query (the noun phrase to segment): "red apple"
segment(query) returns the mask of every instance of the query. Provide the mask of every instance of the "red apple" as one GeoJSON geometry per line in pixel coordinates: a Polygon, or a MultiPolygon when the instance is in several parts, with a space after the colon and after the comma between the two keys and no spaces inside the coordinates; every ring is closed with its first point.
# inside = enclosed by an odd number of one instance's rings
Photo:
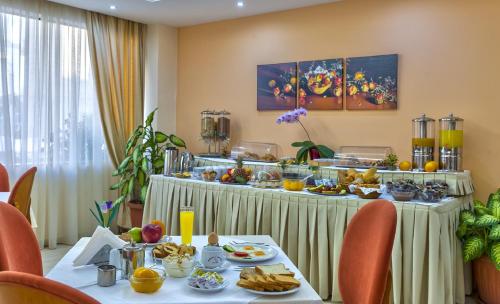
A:
{"type": "Polygon", "coordinates": [[[148,243],[157,243],[162,237],[162,229],[160,225],[152,224],[146,224],[142,229],[142,238],[143,242],[148,243]]]}

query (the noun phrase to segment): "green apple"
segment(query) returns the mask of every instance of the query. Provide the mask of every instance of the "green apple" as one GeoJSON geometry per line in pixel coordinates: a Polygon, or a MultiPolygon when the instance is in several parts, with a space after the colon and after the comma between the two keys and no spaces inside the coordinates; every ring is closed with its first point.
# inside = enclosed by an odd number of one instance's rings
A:
{"type": "Polygon", "coordinates": [[[128,231],[129,235],[130,235],[131,239],[132,240],[136,243],[138,243],[142,242],[142,229],[138,227],[134,227],[128,231]]]}

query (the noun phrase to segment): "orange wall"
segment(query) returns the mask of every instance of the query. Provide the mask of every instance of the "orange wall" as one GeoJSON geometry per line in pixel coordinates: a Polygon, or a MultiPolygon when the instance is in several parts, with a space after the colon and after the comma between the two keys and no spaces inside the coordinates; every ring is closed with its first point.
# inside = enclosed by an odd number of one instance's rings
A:
{"type": "Polygon", "coordinates": [[[314,141],[336,147],[344,145],[390,145],[401,159],[410,159],[411,119],[424,112],[435,119],[452,113],[465,119],[465,153],[464,167],[472,170],[478,198],[483,199],[500,184],[500,97],[497,71],[500,67],[500,28],[498,19],[500,15],[500,1],[421,0],[401,1],[346,0],[342,2],[183,28],[179,29],[178,46],[177,134],[186,139],[193,152],[202,152],[206,147],[199,138],[200,112],[205,109],[225,109],[231,112],[233,143],[241,139],[253,141],[274,142],[281,146],[281,155],[294,155],[294,150],[289,146],[291,142],[304,139],[303,131],[296,125],[276,125],[274,121],[281,112],[256,112],[256,68],[258,64],[395,53],[399,54],[399,110],[363,112],[343,111],[312,112],[304,121],[314,141]]]}

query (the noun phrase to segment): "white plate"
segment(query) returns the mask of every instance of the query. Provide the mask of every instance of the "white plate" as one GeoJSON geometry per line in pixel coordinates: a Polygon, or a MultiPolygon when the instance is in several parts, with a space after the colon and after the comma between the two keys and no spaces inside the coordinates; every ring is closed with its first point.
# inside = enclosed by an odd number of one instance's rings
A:
{"type": "Polygon", "coordinates": [[[172,237],[164,235],[159,241],[155,243],[137,243],[137,245],[141,246],[145,245],[147,247],[153,247],[159,244],[165,243],[166,242],[170,242],[172,237]]]}
{"type": "Polygon", "coordinates": [[[228,269],[231,265],[232,264],[228,261],[225,261],[221,266],[214,268],[207,268],[202,265],[200,261],[195,267],[203,271],[208,272],[222,272],[228,269]]]}
{"type": "Polygon", "coordinates": [[[229,281],[227,280],[225,280],[219,287],[211,289],[205,289],[193,287],[188,284],[186,285],[191,289],[199,292],[206,293],[213,293],[221,291],[229,285],[229,281]]]}
{"type": "Polygon", "coordinates": [[[274,292],[266,291],[259,291],[251,289],[244,288],[240,287],[241,288],[248,292],[255,294],[261,295],[272,296],[278,296],[292,294],[297,292],[300,288],[300,286],[286,291],[279,292],[273,291],[274,292]]]}
{"type": "Polygon", "coordinates": [[[260,245],[249,243],[234,245],[229,245],[237,251],[248,252],[242,248],[246,246],[251,246],[255,248],[255,250],[264,251],[266,255],[262,256],[240,257],[236,256],[232,253],[227,252],[226,255],[228,260],[239,262],[260,262],[269,260],[274,258],[279,252],[271,246],[264,245],[260,245]]]}

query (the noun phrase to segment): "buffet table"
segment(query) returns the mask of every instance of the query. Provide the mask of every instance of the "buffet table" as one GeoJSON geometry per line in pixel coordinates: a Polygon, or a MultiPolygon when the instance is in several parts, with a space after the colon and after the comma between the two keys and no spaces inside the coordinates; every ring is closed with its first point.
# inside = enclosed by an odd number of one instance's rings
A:
{"type": "MultiPolygon", "coordinates": [[[[352,195],[341,197],[328,197],[302,192],[291,192],[280,189],[273,190],[253,188],[249,186],[225,185],[215,182],[210,183],[189,179],[180,179],[156,175],[152,176],[145,203],[143,222],[160,219],[166,223],[168,234],[179,235],[179,207],[186,205],[195,207],[195,234],[206,234],[212,231],[227,235],[252,235],[257,234],[270,235],[287,254],[322,298],[327,299],[331,294],[333,301],[341,301],[337,279],[339,257],[344,233],[347,223],[362,205],[369,202],[352,195]]],[[[393,292],[394,303],[465,303],[466,284],[470,285],[469,276],[464,274],[460,243],[455,234],[460,210],[471,205],[472,195],[451,197],[434,204],[419,202],[394,202],[397,209],[398,221],[392,256],[393,292]]]]}

